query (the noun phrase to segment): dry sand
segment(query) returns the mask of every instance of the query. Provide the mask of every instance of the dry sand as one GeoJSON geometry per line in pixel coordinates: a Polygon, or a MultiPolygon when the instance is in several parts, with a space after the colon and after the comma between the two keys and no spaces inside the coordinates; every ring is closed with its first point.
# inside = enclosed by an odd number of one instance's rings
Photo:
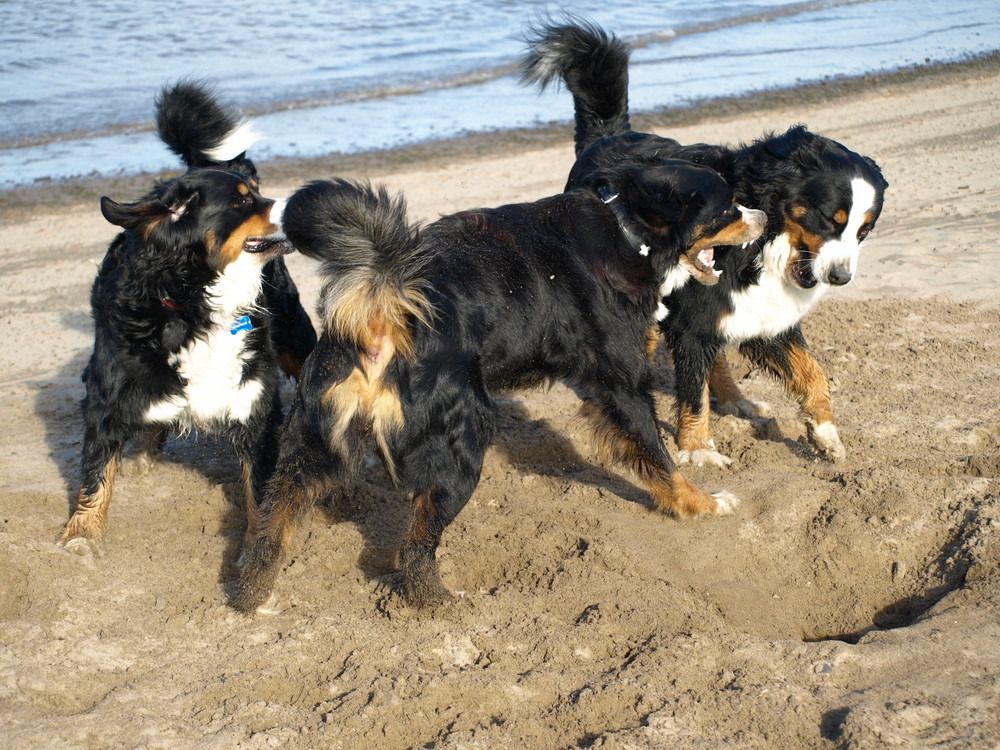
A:
{"type": "MultiPolygon", "coordinates": [[[[412,611],[385,585],[383,561],[406,518],[380,475],[312,513],[294,543],[294,557],[277,585],[282,614],[245,618],[224,605],[241,529],[234,460],[227,448],[206,437],[170,442],[163,462],[144,475],[128,462],[116,485],[104,558],[77,557],[54,545],[79,479],[81,372],[92,343],[87,290],[114,229],[101,219],[91,187],[74,188],[82,204],[53,187],[0,197],[2,273],[0,396],[0,748],[766,748],[997,747],[1000,742],[1000,406],[997,395],[1000,253],[1000,65],[987,64],[780,97],[765,105],[708,110],[658,130],[684,141],[737,142],[800,122],[877,159],[891,184],[880,224],[865,248],[860,279],[830,294],[803,326],[836,388],[833,400],[849,457],[838,465],[814,457],[796,407],[770,379],[737,366],[749,396],[772,404],[773,419],[712,418],[719,444],[736,461],[730,470],[686,468],[686,475],[707,490],[734,490],[744,503],[732,517],[682,522],[653,513],[633,481],[597,463],[568,390],[512,394],[474,499],[446,534],[440,557],[445,583],[465,596],[439,611],[412,611]]],[[[553,145],[528,147],[502,136],[485,156],[434,146],[418,150],[421,160],[354,159],[352,172],[406,191],[415,217],[545,196],[558,191],[573,160],[568,127],[553,145]]],[[[262,164],[265,193],[285,196],[305,177],[329,177],[324,161],[308,165],[262,164]]],[[[665,436],[672,441],[672,378],[664,363],[657,400],[665,436]]],[[[312,262],[293,256],[292,267],[312,309],[317,287],[312,262]]]]}

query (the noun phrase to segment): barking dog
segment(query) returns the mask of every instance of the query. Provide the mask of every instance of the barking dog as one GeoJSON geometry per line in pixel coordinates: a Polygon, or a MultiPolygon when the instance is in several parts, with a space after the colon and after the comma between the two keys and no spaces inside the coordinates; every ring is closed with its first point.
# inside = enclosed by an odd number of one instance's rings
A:
{"type": "Polygon", "coordinates": [[[159,452],[170,428],[184,432],[195,428],[220,431],[230,439],[241,462],[248,532],[254,529],[260,492],[277,456],[279,358],[290,375],[296,375],[317,338],[280,255],[292,249],[280,230],[281,204],[259,195],[253,163],[243,153],[253,135],[233,113],[217,104],[208,89],[186,82],[162,93],[156,118],[162,139],[192,167],[184,176],[162,182],[135,203],[119,203],[106,197],[101,202],[103,217],[124,230],[111,242],[90,294],[96,335],[94,349],[84,373],[82,481],[75,507],[59,542],[69,550],[100,552],[115,473],[127,443],[138,436],[144,440],[144,455],[159,452]]]}
{"type": "Polygon", "coordinates": [[[443,532],[473,494],[496,421],[495,393],[557,380],[570,384],[583,400],[582,411],[604,456],[634,471],[650,492],[655,508],[681,516],[730,512],[737,500],[726,492],[711,496],[690,485],[677,471],[659,437],[650,390],[651,374],[644,347],[658,305],[660,281],[683,255],[694,264],[703,248],[752,240],[763,230],[763,215],[738,209],[724,180],[709,169],[684,162],[665,162],[653,168],[622,166],[602,171],[593,186],[534,202],[458,213],[420,229],[408,223],[402,199],[347,181],[313,183],[290,197],[284,218],[284,230],[300,252],[323,261],[322,330],[320,340],[303,373],[295,403],[283,432],[279,458],[258,532],[247,548],[234,606],[248,612],[266,601],[296,522],[311,505],[358,467],[363,436],[370,433],[391,477],[412,504],[412,524],[399,549],[404,593],[412,603],[433,602],[449,596],[439,580],[435,556],[443,532]]]}
{"type": "Polygon", "coordinates": [[[654,165],[665,159],[684,159],[713,168],[727,180],[740,204],[764,211],[768,219],[764,234],[751,245],[716,246],[710,275],[690,266],[679,267],[663,278],[660,323],[675,366],[679,415],[677,434],[681,463],[724,466],[731,460],[717,451],[709,427],[709,385],[722,410],[754,415],[754,406],[740,394],[723,356],[724,346],[735,345],[753,363],[776,376],[801,403],[813,447],[831,460],[841,459],[846,454],[835,424],[826,375],[808,350],[799,322],[830,287],[848,283],[856,273],[860,249],[881,214],[886,183],[876,163],[800,126],[735,148],[702,144],[683,146],[673,139],[631,131],[628,112],[628,46],[598,27],[580,20],[536,28],[522,64],[523,80],[545,86],[557,79],[564,82],[574,99],[576,161],[571,170],[566,189],[591,184],[601,171],[615,165],[654,165]]]}

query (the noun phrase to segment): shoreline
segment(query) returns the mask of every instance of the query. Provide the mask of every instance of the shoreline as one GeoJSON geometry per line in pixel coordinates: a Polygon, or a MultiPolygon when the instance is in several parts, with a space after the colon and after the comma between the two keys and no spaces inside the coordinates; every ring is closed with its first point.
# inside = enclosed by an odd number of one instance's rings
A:
{"type": "MultiPolygon", "coordinates": [[[[630,114],[635,130],[660,131],[751,113],[762,113],[795,105],[805,107],[819,103],[833,103],[863,94],[913,88],[1000,71],[1000,50],[957,61],[913,66],[889,72],[843,77],[730,97],[700,99],[683,108],[672,107],[630,114]]],[[[573,122],[553,122],[541,126],[462,134],[452,138],[419,142],[389,149],[310,157],[287,157],[255,162],[266,183],[299,182],[334,175],[359,178],[426,168],[433,161],[450,162],[482,158],[495,158],[512,151],[538,150],[572,143],[573,122]]],[[[0,190],[0,222],[97,201],[103,195],[138,196],[147,192],[152,180],[172,177],[182,172],[179,168],[162,172],[109,176],[79,177],[48,181],[0,190]]],[[[745,137],[748,142],[762,133],[749,133],[745,137]]]]}

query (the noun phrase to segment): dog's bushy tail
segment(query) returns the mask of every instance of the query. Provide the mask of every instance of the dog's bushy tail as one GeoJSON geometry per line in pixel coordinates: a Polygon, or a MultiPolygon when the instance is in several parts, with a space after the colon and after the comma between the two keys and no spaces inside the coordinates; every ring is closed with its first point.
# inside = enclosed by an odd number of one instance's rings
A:
{"type": "Polygon", "coordinates": [[[555,80],[561,80],[570,92],[574,102],[576,155],[603,137],[621,134],[630,130],[628,111],[628,67],[630,51],[628,45],[594,24],[580,19],[569,18],[565,23],[542,24],[529,29],[527,37],[528,50],[521,60],[521,78],[524,83],[537,84],[544,88],[555,80]]]}
{"type": "Polygon", "coordinates": [[[357,362],[351,371],[325,383],[320,403],[309,406],[323,411],[323,459],[316,458],[316,447],[303,442],[311,437],[295,427],[296,420],[304,418],[305,410],[293,409],[282,440],[281,456],[268,488],[269,497],[259,529],[242,555],[240,579],[232,597],[233,607],[249,613],[265,604],[287,553],[293,529],[307,510],[328,492],[331,480],[356,471],[362,459],[365,432],[372,434],[394,480],[396,474],[388,439],[403,423],[403,410],[395,381],[384,374],[395,356],[413,356],[413,331],[418,321],[430,324],[432,315],[424,274],[426,267],[417,228],[408,222],[403,197],[391,197],[384,188],[373,189],[369,184],[340,180],[310,182],[289,197],[281,220],[285,234],[301,253],[320,261],[322,280],[320,315],[325,335],[357,349],[357,362]],[[322,460],[329,476],[318,479],[302,468],[309,461],[322,460]]]}
{"type": "Polygon", "coordinates": [[[185,79],[172,86],[164,87],[155,100],[157,130],[161,139],[189,168],[219,166],[236,169],[254,177],[257,171],[244,153],[259,137],[251,125],[238,110],[222,103],[212,87],[203,81],[185,79]]]}
{"type": "Polygon", "coordinates": [[[420,249],[418,228],[408,222],[403,196],[390,196],[383,187],[375,188],[366,183],[339,180],[311,182],[293,194],[286,205],[282,221],[285,233],[300,252],[322,262],[321,273],[324,280],[320,303],[320,315],[327,334],[337,339],[352,342],[364,355],[369,379],[380,373],[391,358],[397,354],[408,358],[413,355],[412,325],[416,322],[431,324],[432,307],[426,296],[425,261],[420,249]]]}

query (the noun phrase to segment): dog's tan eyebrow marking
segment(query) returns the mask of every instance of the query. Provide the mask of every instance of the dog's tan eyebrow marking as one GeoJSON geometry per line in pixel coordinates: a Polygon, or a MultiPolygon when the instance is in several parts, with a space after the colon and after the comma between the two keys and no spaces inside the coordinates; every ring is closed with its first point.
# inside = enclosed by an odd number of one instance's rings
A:
{"type": "Polygon", "coordinates": [[[791,212],[792,217],[797,219],[803,217],[808,211],[807,207],[801,205],[797,205],[792,207],[791,212]]]}
{"type": "MultiPolygon", "coordinates": [[[[804,246],[812,255],[817,255],[824,242],[821,236],[809,231],[799,223],[789,220],[785,224],[783,232],[788,237],[791,248],[800,248],[804,246]]],[[[789,262],[794,263],[799,253],[793,253],[789,262]]]]}
{"type": "Polygon", "coordinates": [[[237,191],[242,195],[246,196],[251,192],[251,188],[246,184],[241,182],[237,184],[237,191]]]}
{"type": "Polygon", "coordinates": [[[836,224],[841,225],[846,224],[848,217],[848,213],[844,209],[840,209],[834,214],[833,219],[836,224]]]}

